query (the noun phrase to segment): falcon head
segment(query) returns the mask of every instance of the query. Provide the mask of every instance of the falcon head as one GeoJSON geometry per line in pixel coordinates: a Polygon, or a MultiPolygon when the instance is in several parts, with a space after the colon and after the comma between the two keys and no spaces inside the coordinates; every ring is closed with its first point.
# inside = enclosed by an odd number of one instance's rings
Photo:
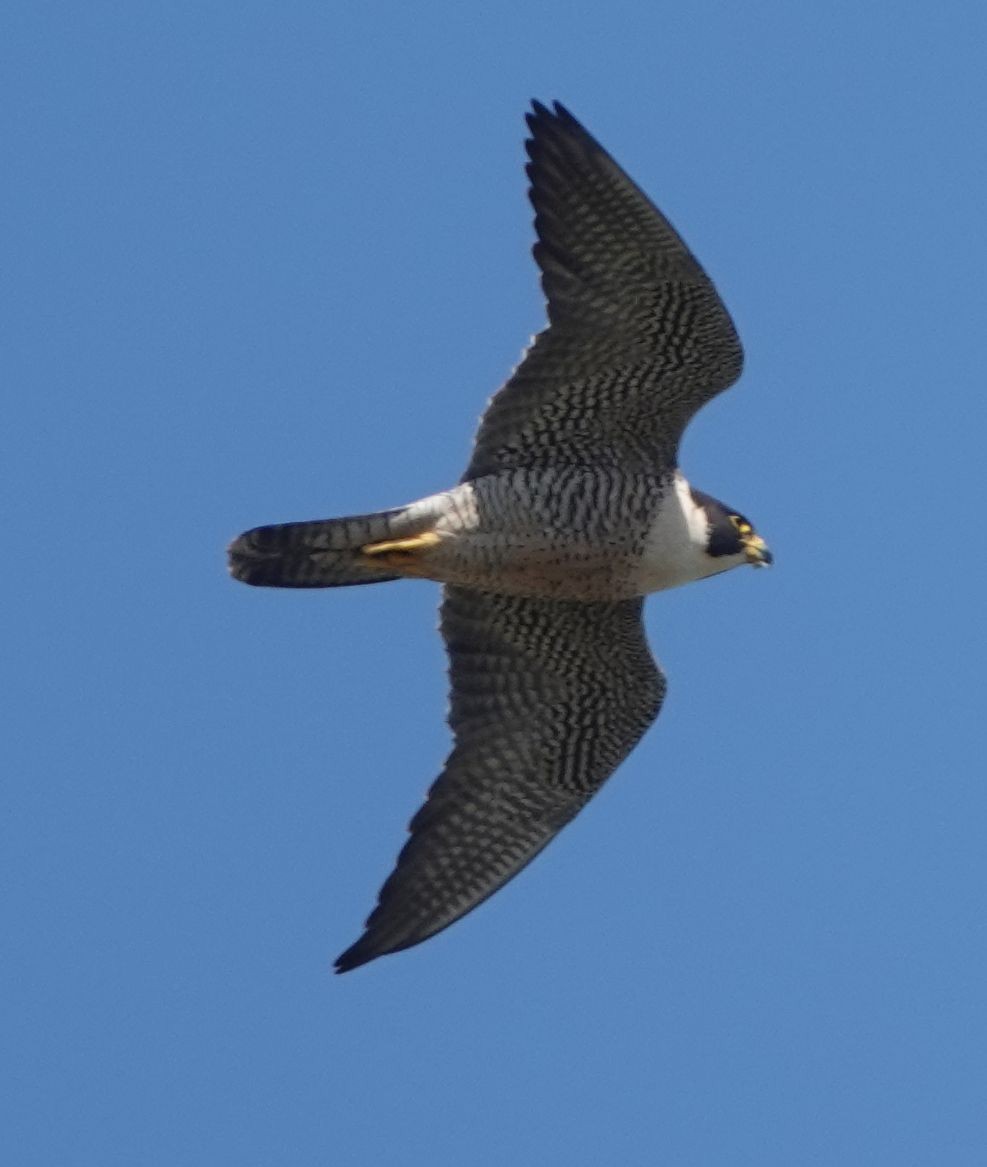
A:
{"type": "Polygon", "coordinates": [[[692,494],[694,501],[704,513],[708,524],[706,555],[721,560],[724,568],[746,562],[757,568],[773,564],[773,556],[762,537],[758,535],[750,521],[742,514],[700,491],[693,489],[692,494]]]}

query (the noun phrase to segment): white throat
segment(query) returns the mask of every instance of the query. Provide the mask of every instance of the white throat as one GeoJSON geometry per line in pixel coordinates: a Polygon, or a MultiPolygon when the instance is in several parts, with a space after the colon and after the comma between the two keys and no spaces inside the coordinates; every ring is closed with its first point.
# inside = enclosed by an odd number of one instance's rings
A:
{"type": "Polygon", "coordinates": [[[689,483],[678,470],[647,535],[643,556],[639,565],[636,583],[641,593],[663,590],[709,576],[734,566],[733,558],[725,560],[709,556],[706,550],[709,538],[709,521],[703,508],[693,500],[689,483]]]}

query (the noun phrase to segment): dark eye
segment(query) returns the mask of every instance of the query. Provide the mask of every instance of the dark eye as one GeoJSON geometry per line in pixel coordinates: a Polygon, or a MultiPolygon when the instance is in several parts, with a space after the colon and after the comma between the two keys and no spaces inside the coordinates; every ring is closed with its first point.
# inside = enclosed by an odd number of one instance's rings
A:
{"type": "Polygon", "coordinates": [[[741,535],[747,535],[752,534],[753,530],[750,524],[740,516],[736,515],[730,515],[730,521],[741,535]]]}

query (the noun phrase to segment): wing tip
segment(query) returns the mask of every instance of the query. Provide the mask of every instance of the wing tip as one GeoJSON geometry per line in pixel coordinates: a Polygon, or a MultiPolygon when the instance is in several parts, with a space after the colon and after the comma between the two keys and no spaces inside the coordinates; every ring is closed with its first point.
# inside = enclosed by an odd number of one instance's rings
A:
{"type": "Polygon", "coordinates": [[[529,160],[526,170],[529,181],[529,198],[541,187],[546,193],[560,184],[565,185],[564,175],[573,169],[580,170],[598,156],[607,154],[597,141],[568,109],[559,101],[553,101],[551,109],[540,101],[532,98],[531,109],[524,117],[530,134],[523,143],[529,160]]]}
{"type": "Polygon", "coordinates": [[[557,99],[551,101],[550,106],[533,97],[530,102],[532,111],[525,115],[529,123],[543,121],[553,122],[558,121],[576,123],[576,119],[565,105],[557,99]]]}
{"type": "Polygon", "coordinates": [[[386,929],[382,932],[374,927],[371,921],[367,928],[357,941],[336,958],[333,966],[335,973],[340,974],[351,971],[380,957],[393,954],[415,946],[435,934],[440,928],[415,932],[396,939],[393,930],[389,934],[386,929]]]}
{"type": "Polygon", "coordinates": [[[365,934],[335,959],[333,968],[336,974],[343,974],[361,966],[384,954],[383,952],[371,951],[371,946],[368,942],[368,934],[365,934]]]}
{"type": "Polygon", "coordinates": [[[537,99],[531,99],[531,110],[525,114],[525,120],[532,137],[529,142],[537,141],[539,137],[548,134],[562,132],[572,136],[577,136],[596,144],[586,129],[565,105],[556,99],[551,102],[551,108],[537,99]]]}

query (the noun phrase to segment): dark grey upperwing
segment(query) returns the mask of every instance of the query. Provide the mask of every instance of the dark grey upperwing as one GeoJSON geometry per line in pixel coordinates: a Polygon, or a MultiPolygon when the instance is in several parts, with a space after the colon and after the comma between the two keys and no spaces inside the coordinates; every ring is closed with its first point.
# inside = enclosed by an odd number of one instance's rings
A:
{"type": "Polygon", "coordinates": [[[577,603],[504,596],[447,586],[440,622],[450,659],[451,698],[449,720],[456,741],[444,769],[410,825],[410,836],[382,890],[363,936],[337,960],[337,971],[346,971],[375,958],[422,942],[470,911],[520,871],[584,805],[631,750],[658,713],[666,685],[645,643],[641,598],[613,603],[577,603]]]}
{"type": "Polygon", "coordinates": [[[561,464],[618,465],[627,471],[652,473],[674,467],[681,433],[697,409],[740,376],[743,356],[735,328],[713,285],[671,225],[626,174],[563,106],[555,102],[554,114],[536,101],[527,119],[530,129],[528,173],[538,241],[533,248],[547,301],[549,327],[537,336],[506,385],[494,396],[482,420],[465,480],[508,467],[561,464]]]}

